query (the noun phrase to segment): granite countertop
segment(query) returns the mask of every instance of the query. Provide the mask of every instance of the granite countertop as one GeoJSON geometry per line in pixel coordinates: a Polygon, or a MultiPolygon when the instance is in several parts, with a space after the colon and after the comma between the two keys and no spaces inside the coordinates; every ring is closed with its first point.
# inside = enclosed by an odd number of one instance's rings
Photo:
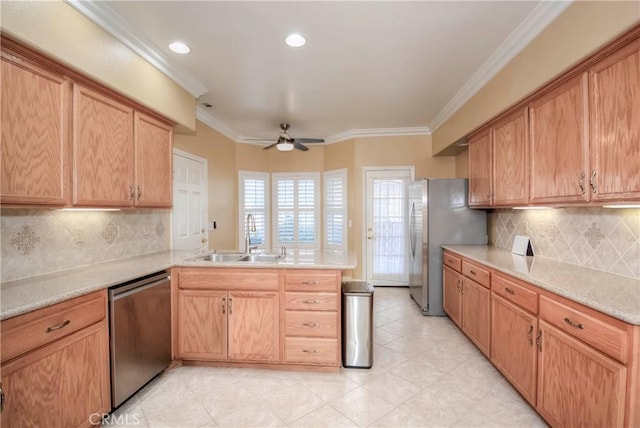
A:
{"type": "Polygon", "coordinates": [[[276,263],[218,262],[196,262],[185,260],[195,255],[191,252],[179,251],[164,251],[130,258],[91,265],[65,271],[7,282],[0,284],[0,321],[9,318],[128,281],[177,266],[208,267],[278,268],[299,269],[332,269],[347,270],[356,268],[355,255],[334,251],[292,251],[276,263]]]}
{"type": "Polygon", "coordinates": [[[442,245],[443,248],[504,273],[523,280],[544,289],[634,325],[640,325],[640,280],[596,270],[538,256],[532,257],[519,256],[512,254],[510,250],[483,245],[442,245]]]}

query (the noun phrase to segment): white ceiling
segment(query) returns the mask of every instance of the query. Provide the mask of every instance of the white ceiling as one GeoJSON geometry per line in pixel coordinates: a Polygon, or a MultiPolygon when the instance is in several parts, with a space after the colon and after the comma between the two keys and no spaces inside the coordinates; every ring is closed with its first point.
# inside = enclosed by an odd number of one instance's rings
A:
{"type": "Polygon", "coordinates": [[[514,45],[514,35],[520,32],[520,44],[527,42],[560,12],[542,21],[539,1],[403,2],[397,1],[343,2],[147,1],[111,1],[95,3],[124,29],[124,36],[149,49],[176,74],[191,80],[191,92],[201,96],[200,101],[214,104],[212,109],[200,109],[199,116],[209,116],[222,131],[236,139],[247,137],[274,138],[278,133],[278,123],[285,121],[291,124],[290,134],[294,137],[334,138],[349,131],[391,128],[388,133],[428,132],[428,127],[437,127],[473,90],[477,85],[522,48],[514,45]],[[307,45],[296,49],[285,46],[284,38],[295,31],[307,37],[307,45]],[[178,55],[168,50],[168,43],[178,40],[185,42],[193,51],[187,55],[178,55]]]}

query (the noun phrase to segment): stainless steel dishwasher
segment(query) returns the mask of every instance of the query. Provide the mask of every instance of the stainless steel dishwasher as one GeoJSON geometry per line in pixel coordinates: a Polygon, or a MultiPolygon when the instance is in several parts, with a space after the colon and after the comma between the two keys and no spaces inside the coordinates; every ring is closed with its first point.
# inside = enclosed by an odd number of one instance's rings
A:
{"type": "Polygon", "coordinates": [[[115,409],[171,363],[171,306],[170,275],[165,271],[122,284],[109,289],[110,336],[111,384],[112,405],[115,409]]]}

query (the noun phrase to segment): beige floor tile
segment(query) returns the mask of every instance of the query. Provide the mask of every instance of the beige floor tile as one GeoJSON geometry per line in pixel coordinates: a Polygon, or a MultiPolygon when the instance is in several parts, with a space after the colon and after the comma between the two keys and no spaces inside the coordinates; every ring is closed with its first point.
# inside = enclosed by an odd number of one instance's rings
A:
{"type": "Polygon", "coordinates": [[[326,405],[318,409],[317,409],[310,413],[291,423],[287,426],[294,428],[317,428],[324,427],[329,428],[358,427],[355,423],[337,411],[329,405],[326,405]]]}
{"type": "Polygon", "coordinates": [[[262,409],[258,410],[248,408],[246,409],[238,410],[219,419],[214,419],[218,427],[256,428],[277,427],[284,427],[287,425],[281,420],[271,411],[262,409]]]}
{"type": "Polygon", "coordinates": [[[326,402],[328,402],[345,394],[357,388],[360,385],[342,373],[335,374],[331,373],[309,373],[301,382],[302,385],[317,396],[326,402]]]}
{"type": "Polygon", "coordinates": [[[361,387],[360,387],[332,401],[330,405],[339,412],[360,426],[367,426],[385,414],[392,410],[394,406],[361,387]]]}
{"type": "Polygon", "coordinates": [[[286,424],[288,424],[313,411],[324,406],[326,403],[321,399],[310,391],[300,383],[288,388],[276,390],[262,396],[264,404],[286,424]]]}
{"type": "Polygon", "coordinates": [[[145,417],[150,427],[157,428],[171,428],[200,427],[204,425],[210,424],[214,421],[200,403],[196,402],[182,402],[178,405],[168,406],[152,413],[145,411],[145,417]]]}
{"type": "Polygon", "coordinates": [[[446,372],[442,371],[435,363],[423,360],[411,360],[393,368],[390,373],[419,386],[426,387],[435,383],[445,376],[446,372]]]}
{"type": "Polygon", "coordinates": [[[390,373],[385,373],[372,380],[363,384],[363,388],[395,406],[402,404],[421,390],[419,386],[390,373]]]}
{"type": "Polygon", "coordinates": [[[420,419],[400,408],[396,408],[371,424],[370,427],[375,428],[389,428],[408,427],[415,428],[426,427],[428,424],[424,421],[420,419]]]}

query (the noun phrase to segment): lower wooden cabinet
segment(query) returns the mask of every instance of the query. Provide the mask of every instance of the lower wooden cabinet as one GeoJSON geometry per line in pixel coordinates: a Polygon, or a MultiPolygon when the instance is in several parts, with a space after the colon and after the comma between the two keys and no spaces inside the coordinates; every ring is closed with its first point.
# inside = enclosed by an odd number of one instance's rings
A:
{"type": "Polygon", "coordinates": [[[625,411],[625,396],[627,369],[621,364],[595,350],[589,346],[541,320],[540,325],[537,410],[553,427],[574,427],[581,426],[604,427],[623,427],[625,411]]]}
{"type": "Polygon", "coordinates": [[[226,292],[222,291],[190,290],[179,290],[178,298],[177,357],[195,360],[214,360],[227,358],[227,339],[226,292]]]}
{"type": "Polygon", "coordinates": [[[460,327],[462,324],[462,303],[461,284],[462,286],[461,274],[446,266],[443,269],[443,308],[445,312],[454,323],[460,327]]]}
{"type": "MultiPolygon", "coordinates": [[[[106,314],[106,290],[40,310],[2,321],[3,339],[10,336],[11,330],[27,327],[22,338],[36,337],[47,330],[56,339],[41,336],[39,345],[2,364],[2,386],[4,401],[1,416],[1,425],[6,428],[17,427],[88,427],[100,421],[101,416],[111,410],[110,397],[108,330],[106,314]],[[95,310],[95,305],[83,305],[91,300],[100,302],[100,321],[84,326],[85,316],[72,309],[81,306],[95,310]],[[46,330],[41,330],[39,325],[44,319],[53,321],[46,330]],[[65,328],[79,324],[83,327],[65,334],[65,328]]],[[[12,349],[18,349],[9,344],[12,349]]]]}
{"type": "Polygon", "coordinates": [[[538,321],[537,316],[530,314],[512,303],[492,292],[491,301],[491,361],[523,396],[532,406],[536,406],[536,388],[537,354],[535,343],[538,321]]]}
{"type": "Polygon", "coordinates": [[[490,353],[490,290],[463,276],[462,281],[462,330],[476,345],[480,351],[488,357],[490,353]]]}
{"type": "Polygon", "coordinates": [[[277,292],[230,292],[228,294],[228,355],[229,359],[241,361],[279,362],[279,296],[277,292]]]}

